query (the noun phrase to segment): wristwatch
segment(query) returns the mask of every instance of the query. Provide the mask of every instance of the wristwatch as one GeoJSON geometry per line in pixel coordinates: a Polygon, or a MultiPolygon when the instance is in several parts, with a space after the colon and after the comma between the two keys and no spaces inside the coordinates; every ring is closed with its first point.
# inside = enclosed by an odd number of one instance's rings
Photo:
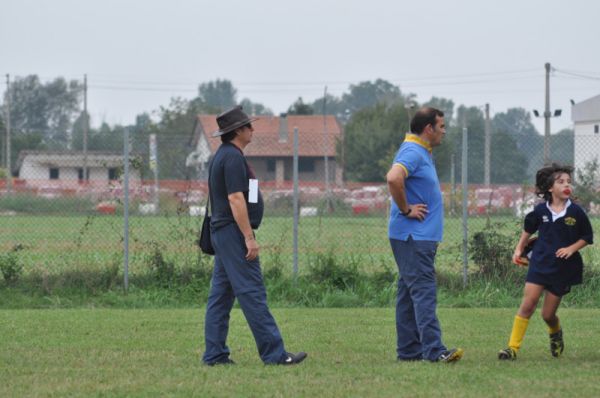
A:
{"type": "Polygon", "coordinates": [[[407,212],[402,212],[400,213],[404,216],[408,216],[411,213],[412,209],[412,208],[409,207],[407,212]]]}

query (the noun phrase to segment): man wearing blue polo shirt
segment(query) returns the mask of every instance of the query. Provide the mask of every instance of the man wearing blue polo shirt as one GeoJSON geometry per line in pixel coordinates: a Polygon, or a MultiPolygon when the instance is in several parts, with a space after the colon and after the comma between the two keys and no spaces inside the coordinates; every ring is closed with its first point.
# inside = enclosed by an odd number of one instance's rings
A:
{"type": "Polygon", "coordinates": [[[393,164],[387,175],[387,181],[392,200],[389,224],[389,237],[393,253],[399,270],[398,291],[396,306],[397,354],[398,361],[424,360],[449,363],[459,360],[464,353],[461,348],[447,349],[442,342],[440,326],[436,313],[437,296],[434,263],[438,243],[442,240],[443,230],[443,204],[440,186],[432,156],[432,148],[440,145],[445,133],[444,113],[437,109],[429,107],[425,107],[418,110],[411,121],[411,132],[407,134],[394,159],[393,164]]]}

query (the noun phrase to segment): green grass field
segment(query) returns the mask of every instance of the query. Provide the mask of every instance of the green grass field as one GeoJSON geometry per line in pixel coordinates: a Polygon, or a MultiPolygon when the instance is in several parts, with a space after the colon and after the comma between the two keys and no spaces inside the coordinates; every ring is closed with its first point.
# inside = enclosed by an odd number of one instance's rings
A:
{"type": "Polygon", "coordinates": [[[394,309],[273,309],[289,351],[304,350],[310,354],[304,364],[294,367],[263,366],[259,359],[251,334],[240,311],[233,310],[229,342],[237,366],[208,368],[201,365],[199,360],[203,347],[203,308],[166,310],[116,310],[104,309],[0,311],[0,397],[38,396],[89,396],[308,397],[489,396],[508,397],[513,396],[542,397],[555,396],[598,397],[598,365],[600,361],[600,339],[596,338],[600,325],[600,309],[563,309],[560,314],[565,332],[566,351],[560,359],[554,359],[549,355],[547,331],[538,313],[534,315],[517,361],[507,363],[496,360],[496,352],[506,344],[515,309],[439,309],[445,343],[450,346],[462,345],[466,353],[462,361],[453,365],[425,363],[396,363],[395,357],[394,309]]]}
{"type": "MultiPolygon", "coordinates": [[[[51,273],[72,269],[101,269],[113,262],[121,262],[123,231],[123,219],[116,216],[69,217],[53,216],[0,216],[0,250],[6,251],[18,243],[26,248],[20,253],[26,272],[36,268],[51,273]]],[[[387,220],[383,217],[315,217],[301,219],[299,230],[299,261],[301,271],[310,261],[310,257],[319,253],[332,252],[344,261],[354,261],[363,269],[378,267],[382,264],[395,268],[387,236],[387,220]]],[[[144,256],[153,242],[160,245],[165,254],[181,265],[195,261],[198,255],[198,250],[194,243],[200,222],[200,218],[182,217],[139,217],[131,217],[130,228],[130,270],[133,274],[145,272],[144,256]]],[[[266,217],[257,234],[262,249],[261,256],[264,265],[277,261],[283,264],[286,272],[291,271],[292,257],[292,219],[288,217],[266,217]]],[[[438,251],[437,264],[438,269],[460,272],[462,265],[460,247],[462,240],[462,221],[458,218],[446,218],[444,239],[438,251]]],[[[514,234],[516,242],[521,226],[521,221],[513,217],[493,217],[494,228],[500,228],[508,234],[514,234]]],[[[596,246],[585,249],[584,258],[589,265],[600,268],[600,247],[596,246]]],[[[469,230],[472,234],[485,228],[485,218],[469,218],[469,230]]],[[[595,230],[600,232],[600,219],[593,219],[595,230]]]]}

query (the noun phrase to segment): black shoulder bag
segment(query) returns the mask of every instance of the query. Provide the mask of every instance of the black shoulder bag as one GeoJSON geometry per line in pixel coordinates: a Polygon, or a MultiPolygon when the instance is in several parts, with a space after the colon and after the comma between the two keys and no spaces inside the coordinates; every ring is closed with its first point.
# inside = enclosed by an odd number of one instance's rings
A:
{"type": "MultiPolygon", "coordinates": [[[[208,198],[200,233],[198,244],[202,252],[209,255],[214,255],[215,253],[211,240],[211,236],[210,225],[211,217],[209,213],[210,197],[210,185],[208,182],[208,198]]],[[[212,167],[212,162],[209,171],[209,182],[210,180],[210,174],[212,167]]]]}
{"type": "Polygon", "coordinates": [[[209,207],[210,197],[209,197],[205,211],[205,213],[201,228],[200,234],[198,242],[200,248],[203,253],[211,255],[214,255],[215,253],[211,240],[210,223],[211,217],[208,213],[209,211],[209,207]]]}

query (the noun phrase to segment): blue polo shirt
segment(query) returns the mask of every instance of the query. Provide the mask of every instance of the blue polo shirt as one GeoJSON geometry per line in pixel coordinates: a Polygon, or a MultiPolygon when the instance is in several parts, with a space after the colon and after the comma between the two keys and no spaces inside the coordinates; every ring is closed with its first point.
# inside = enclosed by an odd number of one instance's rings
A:
{"type": "Polygon", "coordinates": [[[250,224],[253,229],[258,229],[262,220],[264,209],[263,199],[259,190],[257,203],[248,203],[249,179],[252,173],[241,150],[231,143],[225,143],[220,146],[211,162],[209,169],[210,173],[209,178],[209,191],[211,206],[211,227],[218,228],[235,222],[229,202],[228,195],[237,192],[242,192],[246,200],[247,207],[250,224]]]}
{"type": "Polygon", "coordinates": [[[393,161],[393,167],[401,167],[406,171],[405,190],[408,204],[427,204],[428,213],[423,221],[403,216],[393,199],[392,200],[389,222],[389,238],[406,241],[410,235],[415,240],[434,241],[441,242],[443,234],[443,201],[439,182],[431,152],[431,146],[417,135],[408,133],[405,140],[401,145],[393,161]]]}

